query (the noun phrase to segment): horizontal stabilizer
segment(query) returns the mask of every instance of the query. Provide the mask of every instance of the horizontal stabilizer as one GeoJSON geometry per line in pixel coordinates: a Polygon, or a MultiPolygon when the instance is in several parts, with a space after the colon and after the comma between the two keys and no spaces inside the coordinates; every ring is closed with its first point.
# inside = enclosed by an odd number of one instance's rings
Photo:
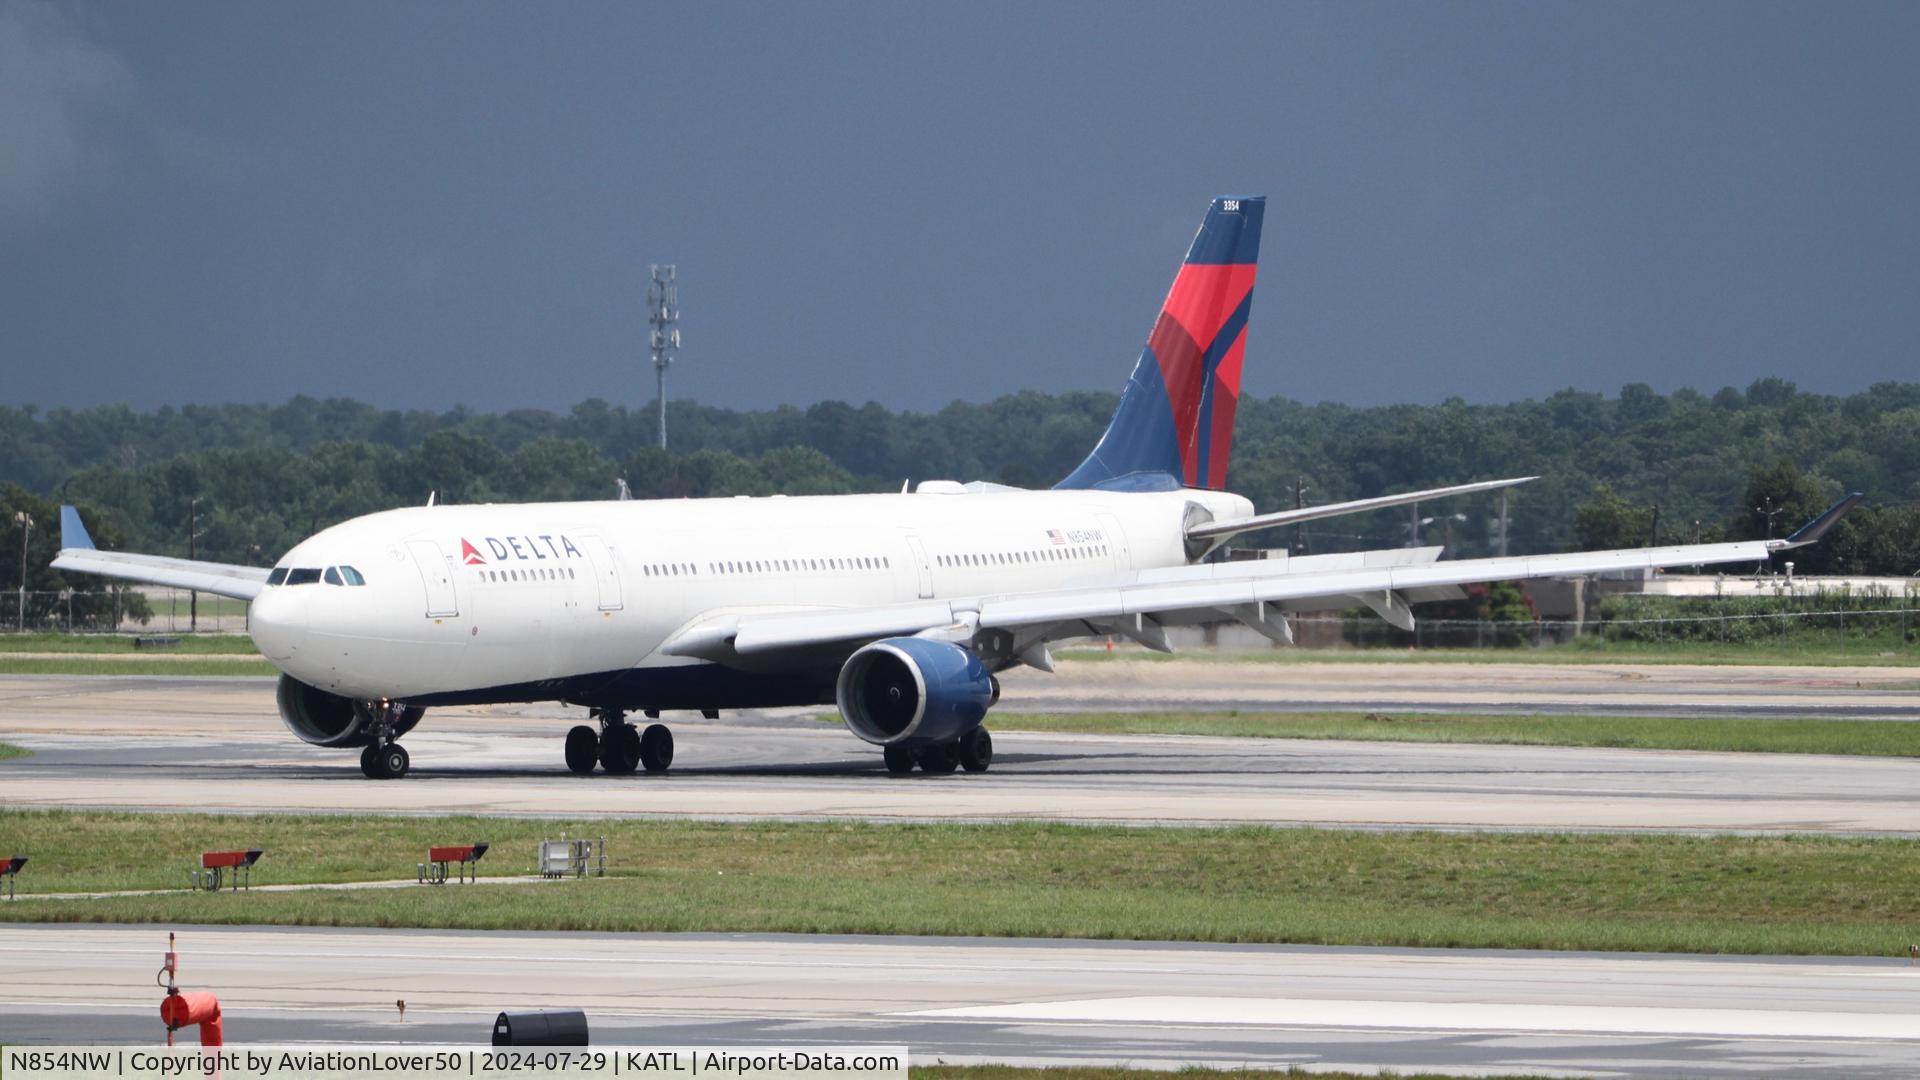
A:
{"type": "Polygon", "coordinates": [[[1822,537],[1862,500],[1864,493],[1854,492],[1848,494],[1783,541],[1776,542],[1775,550],[1786,550],[1801,547],[1817,542],[1822,537]]]}
{"type": "Polygon", "coordinates": [[[1196,540],[1227,537],[1261,529],[1318,520],[1448,497],[1509,487],[1529,482],[1538,477],[1522,477],[1481,482],[1270,513],[1247,518],[1199,523],[1187,529],[1187,538],[1196,540]]]}
{"type": "Polygon", "coordinates": [[[55,570],[90,574],[140,583],[188,589],[250,601],[263,588],[270,570],[263,568],[118,552],[99,551],[90,547],[65,547],[51,564],[55,570]]]}
{"type": "Polygon", "coordinates": [[[87,531],[75,507],[64,504],[61,508],[61,543],[63,549],[78,549],[93,550],[96,546],[87,531]]]}

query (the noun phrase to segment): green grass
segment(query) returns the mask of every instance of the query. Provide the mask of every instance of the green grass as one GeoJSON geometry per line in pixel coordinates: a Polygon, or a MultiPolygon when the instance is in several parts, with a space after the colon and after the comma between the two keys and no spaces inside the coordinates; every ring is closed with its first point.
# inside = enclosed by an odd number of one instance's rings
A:
{"type": "Polygon", "coordinates": [[[1713,717],[1709,718],[1312,712],[1260,712],[1022,713],[999,711],[992,718],[994,730],[1118,734],[1167,734],[1274,738],[1538,745],[1920,757],[1920,723],[1835,719],[1713,717]]]}
{"type": "Polygon", "coordinates": [[[1713,837],[1091,827],[1042,824],[968,825],[538,821],[472,818],[150,815],[47,811],[0,811],[0,847],[34,857],[7,918],[24,921],[196,922],[626,931],[866,933],[1797,954],[1894,955],[1920,936],[1920,840],[1819,837],[1713,837]],[[497,846],[481,865],[489,877],[527,872],[537,838],[606,835],[613,878],[537,886],[490,884],[382,891],[375,901],[350,892],[191,894],[67,901],[31,900],[31,893],[181,886],[200,849],[265,847],[256,882],[408,879],[429,844],[486,840],[497,846]]]}
{"type": "Polygon", "coordinates": [[[240,634],[206,634],[172,633],[162,630],[153,630],[137,635],[115,634],[60,634],[54,633],[0,634],[0,654],[21,653],[123,654],[145,656],[193,655],[259,656],[250,638],[240,634]],[[172,637],[180,639],[178,645],[162,650],[139,650],[134,645],[135,637],[172,637]]]}
{"type": "Polygon", "coordinates": [[[1596,635],[1563,645],[1539,647],[1490,648],[1279,648],[1244,650],[1186,650],[1167,655],[1138,648],[1122,648],[1109,652],[1103,647],[1072,648],[1055,653],[1062,660],[1103,662],[1116,660],[1299,663],[1358,663],[1383,662],[1543,664],[1630,664],[1841,666],[1897,667],[1920,666],[1920,648],[1880,649],[1856,644],[1734,645],[1694,642],[1655,643],[1607,642],[1596,635]]]}
{"type": "Polygon", "coordinates": [[[23,675],[148,675],[171,676],[271,676],[279,674],[277,669],[263,659],[243,657],[193,657],[174,659],[110,659],[80,655],[71,657],[19,657],[0,654],[0,674],[23,675]]]}
{"type": "Polygon", "coordinates": [[[31,752],[14,744],[0,743],[0,760],[22,757],[26,756],[31,752]]]}

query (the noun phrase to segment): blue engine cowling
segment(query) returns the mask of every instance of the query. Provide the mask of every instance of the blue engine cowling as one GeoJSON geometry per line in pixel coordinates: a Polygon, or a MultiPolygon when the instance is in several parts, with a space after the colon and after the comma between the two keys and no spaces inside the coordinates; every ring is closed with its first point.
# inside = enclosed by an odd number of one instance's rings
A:
{"type": "Polygon", "coordinates": [[[936,640],[903,637],[880,640],[860,648],[846,661],[837,680],[837,704],[847,726],[859,738],[880,746],[950,741],[979,725],[997,698],[997,685],[977,655],[966,648],[936,640]]]}

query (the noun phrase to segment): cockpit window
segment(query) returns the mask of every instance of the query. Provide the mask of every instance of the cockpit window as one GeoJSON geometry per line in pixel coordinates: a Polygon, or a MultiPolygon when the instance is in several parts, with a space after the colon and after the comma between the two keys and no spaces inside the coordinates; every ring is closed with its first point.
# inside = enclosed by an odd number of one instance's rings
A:
{"type": "Polygon", "coordinates": [[[321,570],[317,568],[296,568],[289,571],[284,583],[291,586],[318,583],[321,579],[321,570]]]}
{"type": "Polygon", "coordinates": [[[339,586],[343,583],[338,567],[329,567],[324,571],[323,580],[327,585],[339,586]]]}
{"type": "Polygon", "coordinates": [[[270,574],[267,580],[267,584],[271,586],[277,586],[284,583],[289,573],[289,569],[285,567],[276,567],[270,574]]]}
{"type": "Polygon", "coordinates": [[[366,582],[363,576],[356,568],[349,566],[340,566],[340,572],[348,586],[364,586],[366,582]]]}

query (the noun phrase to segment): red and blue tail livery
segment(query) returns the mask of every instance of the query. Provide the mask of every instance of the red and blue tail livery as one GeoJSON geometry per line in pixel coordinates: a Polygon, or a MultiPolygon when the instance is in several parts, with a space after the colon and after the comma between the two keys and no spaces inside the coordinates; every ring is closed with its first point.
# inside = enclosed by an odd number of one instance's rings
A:
{"type": "Polygon", "coordinates": [[[1167,486],[1169,478],[1181,486],[1219,490],[1225,487],[1264,208],[1264,196],[1214,199],[1182,265],[1105,434],[1087,459],[1056,487],[1061,489],[1167,486]]]}

